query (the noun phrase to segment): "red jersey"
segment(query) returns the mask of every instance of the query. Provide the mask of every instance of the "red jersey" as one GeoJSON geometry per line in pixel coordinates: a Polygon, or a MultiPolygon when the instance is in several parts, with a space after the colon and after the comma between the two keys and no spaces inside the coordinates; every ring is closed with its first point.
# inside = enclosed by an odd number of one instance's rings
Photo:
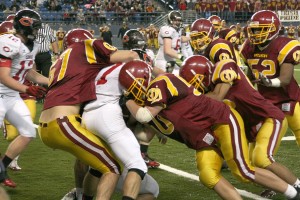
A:
{"type": "Polygon", "coordinates": [[[202,12],[205,11],[206,11],[206,7],[207,3],[206,2],[202,2],[201,1],[200,6],[202,12]]]}
{"type": "MultiPolygon", "coordinates": [[[[246,40],[241,50],[241,55],[244,60],[253,71],[256,78],[258,78],[258,72],[260,72],[270,79],[279,77],[281,67],[283,63],[290,63],[294,65],[298,64],[300,60],[299,58],[300,52],[300,43],[296,40],[285,37],[277,37],[271,41],[267,47],[261,50],[259,49],[257,45],[254,46],[250,44],[249,40],[246,40]]],[[[280,109],[288,114],[293,114],[295,105],[300,99],[300,89],[294,77],[292,77],[290,82],[287,86],[283,87],[267,87],[263,85],[258,84],[258,90],[265,98],[269,100],[280,109]]]]}
{"type": "Polygon", "coordinates": [[[96,99],[95,84],[95,79],[99,71],[103,68],[111,65],[110,60],[110,55],[118,49],[101,40],[90,39],[84,41],[75,43],[72,45],[61,54],[59,59],[53,64],[50,70],[49,83],[49,89],[44,102],[44,110],[55,106],[64,105],[72,105],[79,104],[96,99]]]}
{"type": "Polygon", "coordinates": [[[204,56],[206,56],[211,62],[216,63],[221,60],[230,59],[237,61],[234,51],[234,48],[231,42],[221,38],[216,38],[218,39],[215,39],[209,44],[205,50],[204,56]]]}
{"type": "Polygon", "coordinates": [[[168,135],[178,132],[186,145],[191,148],[197,150],[209,146],[214,146],[215,142],[211,127],[217,124],[228,124],[230,121],[229,116],[231,112],[228,106],[221,102],[212,99],[203,95],[183,79],[172,74],[165,74],[158,77],[153,80],[148,88],[147,97],[145,104],[149,106],[163,106],[164,109],[159,113],[159,115],[164,123],[164,126],[160,125],[160,130],[163,134],[168,135]]]}
{"type": "Polygon", "coordinates": [[[236,107],[235,108],[243,118],[245,125],[245,129],[248,140],[253,141],[257,135],[256,126],[267,118],[273,118],[282,121],[285,117],[282,111],[279,109],[269,101],[267,100],[256,90],[254,88],[246,76],[238,66],[232,59],[221,61],[214,66],[212,74],[212,84],[215,85],[219,83],[228,83],[232,85],[225,98],[233,102],[236,107]]]}

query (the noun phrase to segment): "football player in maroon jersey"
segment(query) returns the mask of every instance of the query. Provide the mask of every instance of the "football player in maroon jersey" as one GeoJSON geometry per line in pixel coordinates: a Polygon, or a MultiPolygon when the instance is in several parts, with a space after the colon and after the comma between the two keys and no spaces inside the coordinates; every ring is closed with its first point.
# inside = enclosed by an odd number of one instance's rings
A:
{"type": "Polygon", "coordinates": [[[191,26],[190,35],[191,40],[190,42],[194,50],[195,55],[196,54],[201,54],[207,57],[211,62],[215,63],[221,60],[230,58],[236,61],[237,59],[234,52],[234,48],[231,42],[221,38],[215,37],[217,34],[215,29],[212,23],[207,19],[202,18],[194,21],[191,26]]]}
{"type": "Polygon", "coordinates": [[[221,61],[213,65],[206,57],[198,55],[199,56],[193,56],[185,60],[180,71],[180,76],[194,86],[203,93],[212,98],[221,101],[225,100],[237,110],[244,120],[246,135],[251,147],[250,159],[253,164],[258,167],[268,169],[291,185],[299,183],[299,179],[289,170],[284,166],[276,161],[273,157],[276,153],[280,145],[282,137],[285,135],[287,128],[287,121],[282,111],[262,96],[254,88],[248,79],[234,61],[230,59],[221,61]]]}
{"type": "MultiPolygon", "coordinates": [[[[257,82],[257,88],[261,95],[271,102],[281,110],[282,110],[287,119],[289,127],[295,135],[298,146],[300,146],[300,109],[299,105],[300,95],[300,89],[293,75],[294,71],[294,65],[298,64],[300,60],[300,45],[299,41],[283,36],[279,36],[281,25],[281,23],[276,13],[268,10],[255,12],[251,18],[248,27],[248,37],[241,49],[241,55],[245,63],[249,66],[252,71],[254,82],[257,82]]],[[[300,188],[299,179],[295,184],[296,187],[300,188]]]]}
{"type": "MultiPolygon", "coordinates": [[[[270,171],[254,166],[249,162],[247,140],[245,134],[243,120],[237,112],[222,102],[207,97],[200,92],[182,78],[169,73],[156,77],[149,85],[145,86],[146,79],[143,78],[149,75],[142,74],[142,70],[134,70],[134,66],[123,67],[120,73],[120,82],[123,87],[127,89],[129,99],[126,103],[126,105],[133,116],[141,123],[149,123],[163,133],[175,139],[183,142],[192,149],[196,150],[196,160],[200,181],[207,187],[215,190],[218,195],[224,199],[241,199],[241,197],[230,183],[221,175],[220,171],[223,159],[221,153],[228,164],[233,174],[240,180],[246,182],[252,181],[284,194],[288,199],[300,199],[299,194],[295,188],[284,181],[270,171]],[[147,94],[145,98],[145,107],[138,104],[145,93],[147,94]]],[[[144,73],[148,72],[145,68],[144,73]]]]}
{"type": "MultiPolygon", "coordinates": [[[[74,155],[79,159],[86,163],[94,169],[102,173],[102,177],[98,186],[102,187],[97,194],[97,198],[102,199],[110,199],[113,192],[121,171],[121,166],[109,148],[101,139],[85,129],[81,125],[80,109],[83,104],[96,98],[95,91],[95,78],[99,71],[105,67],[109,66],[113,63],[124,62],[140,58],[136,52],[123,50],[118,51],[116,47],[110,45],[102,40],[93,39],[91,34],[88,30],[80,29],[75,29],[68,32],[64,39],[66,49],[60,56],[50,70],[49,90],[45,98],[43,110],[40,117],[39,133],[42,141],[49,147],[66,151],[74,155]]],[[[124,191],[123,196],[130,196],[135,189],[128,185],[124,191]]]]}

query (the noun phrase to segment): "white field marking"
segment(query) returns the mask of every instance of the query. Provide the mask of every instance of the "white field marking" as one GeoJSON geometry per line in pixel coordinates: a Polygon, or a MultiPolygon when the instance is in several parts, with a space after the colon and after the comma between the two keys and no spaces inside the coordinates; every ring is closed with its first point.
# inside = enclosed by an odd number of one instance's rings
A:
{"type": "Polygon", "coordinates": [[[294,71],[300,71],[300,69],[294,69],[294,71]]]}
{"type": "Polygon", "coordinates": [[[295,137],[296,136],[287,136],[282,138],[283,141],[287,141],[296,140],[295,137]]]}
{"type": "MultiPolygon", "coordinates": [[[[160,164],[159,168],[161,169],[177,175],[187,178],[197,181],[199,181],[199,177],[193,174],[188,173],[184,171],[176,169],[166,165],[164,165],[160,163],[160,164]]],[[[260,196],[247,191],[238,189],[236,188],[239,194],[242,196],[253,199],[258,200],[269,200],[269,199],[261,197],[260,196]]]]}

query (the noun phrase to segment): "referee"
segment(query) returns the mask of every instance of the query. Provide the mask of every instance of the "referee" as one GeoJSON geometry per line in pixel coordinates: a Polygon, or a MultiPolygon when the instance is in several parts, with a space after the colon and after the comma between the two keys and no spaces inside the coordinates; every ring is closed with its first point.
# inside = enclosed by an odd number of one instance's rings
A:
{"type": "Polygon", "coordinates": [[[47,77],[49,77],[49,71],[52,64],[51,54],[50,49],[50,44],[52,47],[52,51],[56,58],[59,56],[58,43],[54,34],[54,32],[48,24],[42,23],[42,28],[38,30],[37,39],[38,41],[42,41],[40,51],[36,56],[35,60],[36,66],[37,71],[43,75],[47,77]]]}

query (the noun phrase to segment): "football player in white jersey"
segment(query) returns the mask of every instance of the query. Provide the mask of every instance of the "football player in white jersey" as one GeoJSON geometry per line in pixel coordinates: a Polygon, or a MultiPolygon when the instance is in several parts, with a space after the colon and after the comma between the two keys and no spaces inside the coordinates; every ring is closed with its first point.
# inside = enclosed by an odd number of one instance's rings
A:
{"type": "MultiPolygon", "coordinates": [[[[37,73],[33,68],[35,56],[41,46],[34,41],[37,32],[41,25],[41,16],[36,12],[29,9],[24,9],[17,12],[14,21],[15,34],[4,34],[0,36],[0,124],[3,124],[4,117],[13,125],[17,128],[20,134],[8,147],[2,160],[5,167],[6,168],[14,158],[20,154],[28,145],[32,139],[36,137],[36,131],[28,109],[24,102],[18,93],[21,92],[40,98],[44,96],[46,92],[45,88],[35,85],[27,86],[23,84],[25,78],[36,83],[47,85],[49,79],[37,73]]],[[[15,183],[7,177],[3,182],[4,185],[11,187],[16,187],[15,183]]]]}
{"type": "MultiPolygon", "coordinates": [[[[145,167],[145,163],[141,164],[141,155],[138,146],[139,158],[134,160],[137,151],[136,144],[137,142],[132,132],[127,128],[123,119],[122,110],[121,113],[122,118],[119,118],[119,112],[112,112],[116,109],[109,110],[109,107],[113,107],[120,108],[119,103],[120,96],[124,95],[120,89],[118,81],[119,77],[119,72],[123,64],[116,64],[105,68],[100,71],[96,78],[97,100],[91,102],[90,106],[87,103],[87,107],[91,107],[92,110],[95,109],[96,113],[102,117],[106,115],[106,112],[110,112],[111,115],[107,116],[108,121],[112,116],[117,118],[111,121],[117,124],[106,124],[107,120],[103,121],[106,134],[114,134],[115,141],[113,149],[118,149],[117,157],[122,151],[121,159],[125,164],[125,168],[118,182],[116,189],[117,191],[121,191],[124,186],[124,182],[127,180],[128,168],[131,175],[130,179],[140,179],[139,175],[143,176],[145,167]],[[126,152],[131,151],[131,148],[133,148],[133,157],[126,152]],[[115,133],[114,131],[118,129],[122,131],[115,133]],[[108,106],[108,110],[104,112],[101,109],[105,110],[108,106]],[[131,134],[131,136],[127,138],[126,137],[131,134]],[[120,139],[117,135],[121,135],[120,139]],[[102,108],[98,109],[98,106],[102,108]],[[123,143],[120,146],[119,143],[123,143]],[[137,170],[137,173],[133,172],[137,170]],[[123,129],[125,130],[123,134],[123,129]]],[[[95,196],[97,184],[102,174],[97,170],[90,168],[87,174],[88,166],[77,159],[74,167],[76,188],[72,190],[63,197],[62,200],[77,199],[79,200],[84,199],[92,199],[94,194],[95,196]],[[83,178],[85,184],[83,184],[83,178]]],[[[159,193],[159,188],[158,184],[149,174],[145,174],[138,191],[137,190],[138,195],[136,199],[143,200],[151,200],[156,198],[159,193]]],[[[137,52],[141,59],[147,60],[150,62],[151,60],[143,50],[138,49],[134,51],[137,52]]],[[[94,127],[99,121],[99,117],[90,120],[91,123],[95,123],[90,127],[94,127]]],[[[98,136],[100,132],[90,130],[98,136]]],[[[83,126],[90,128],[85,123],[83,118],[83,126]]],[[[78,40],[72,39],[70,36],[69,40],[79,42],[78,40]]],[[[137,48],[139,48],[138,43],[133,45],[137,48]]],[[[89,112],[87,112],[86,116],[89,116],[89,112]]],[[[68,39],[69,35],[65,37],[68,39]]],[[[93,129],[93,130],[97,129],[97,127],[93,129]]]]}
{"type": "Polygon", "coordinates": [[[154,72],[153,70],[154,75],[155,75],[166,72],[167,70],[167,62],[172,61],[176,61],[174,60],[178,59],[182,61],[184,57],[180,52],[181,43],[189,41],[190,38],[185,36],[181,36],[181,32],[180,29],[182,25],[182,17],[180,12],[178,11],[171,11],[168,15],[167,19],[168,21],[168,25],[162,26],[160,29],[158,36],[158,40],[160,48],[159,49],[154,62],[154,72]]]}
{"type": "MultiPolygon", "coordinates": [[[[182,54],[185,57],[183,58],[188,58],[188,57],[193,55],[194,53],[189,41],[185,42],[182,42],[181,50],[182,54]]],[[[184,36],[189,37],[190,35],[190,25],[187,25],[185,28],[184,32],[183,33],[184,36]]]]}
{"type": "MultiPolygon", "coordinates": [[[[123,89],[119,82],[119,74],[125,65],[136,64],[136,70],[138,70],[139,65],[147,65],[150,72],[153,68],[144,61],[136,60],[135,61],[131,61],[125,64],[116,64],[101,70],[96,79],[96,93],[97,99],[86,104],[82,116],[82,123],[88,130],[102,138],[111,148],[115,154],[124,165],[124,168],[128,169],[128,172],[124,182],[125,186],[131,182],[130,186],[135,186],[135,194],[132,194],[131,198],[127,196],[126,200],[131,200],[136,199],[140,188],[141,182],[147,173],[148,169],[140,152],[140,146],[132,131],[127,127],[123,117],[122,109],[119,103],[120,99],[123,94],[123,89]]],[[[148,81],[150,82],[151,77],[148,77],[148,81]]]]}

